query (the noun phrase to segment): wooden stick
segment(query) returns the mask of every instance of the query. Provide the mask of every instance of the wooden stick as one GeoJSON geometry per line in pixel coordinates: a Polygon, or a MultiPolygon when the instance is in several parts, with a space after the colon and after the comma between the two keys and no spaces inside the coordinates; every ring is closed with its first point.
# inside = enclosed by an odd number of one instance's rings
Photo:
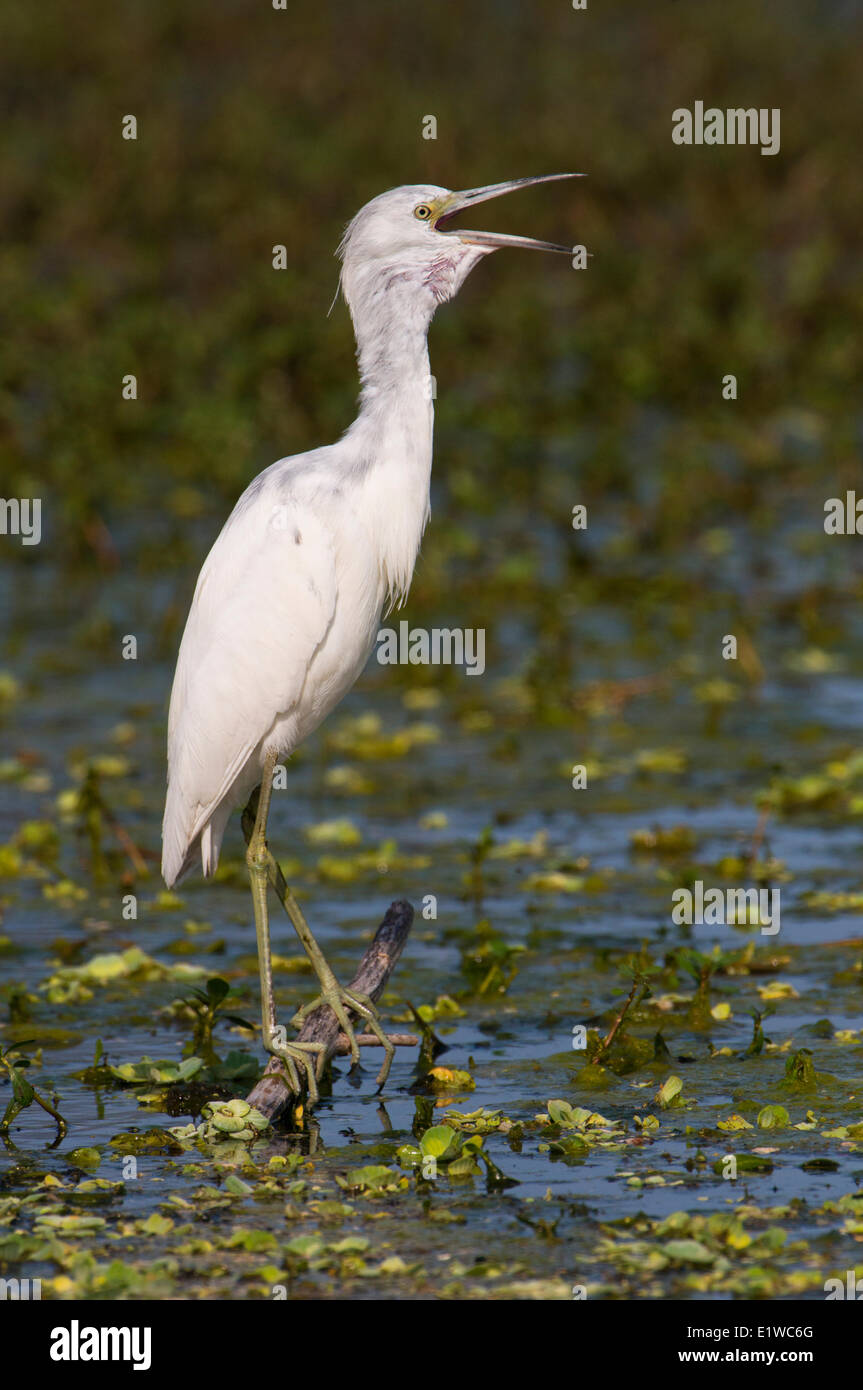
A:
{"type": "MultiPolygon", "coordinates": [[[[407,939],[414,917],[413,907],[404,899],[392,903],[360,962],[357,971],[348,988],[375,1000],[380,997],[397,963],[407,939]]],[[[286,1080],[279,1058],[271,1057],[263,1074],[247,1098],[248,1103],[269,1119],[274,1121],[296,1099],[286,1080]]],[[[325,1061],[338,1054],[347,1040],[329,1006],[322,1004],[306,1017],[296,1042],[322,1042],[325,1046],[325,1061]]],[[[409,1045],[406,1035],[394,1039],[397,1045],[409,1045]]]]}
{"type": "MultiPolygon", "coordinates": [[[[419,1046],[420,1040],[416,1034],[399,1034],[389,1033],[388,1037],[390,1042],[396,1047],[404,1047],[419,1046]]],[[[350,1041],[343,1032],[339,1032],[331,1055],[348,1055],[350,1051],[350,1041]]],[[[376,1035],[368,1033],[355,1034],[356,1044],[361,1047],[379,1047],[383,1045],[376,1035]]]]}

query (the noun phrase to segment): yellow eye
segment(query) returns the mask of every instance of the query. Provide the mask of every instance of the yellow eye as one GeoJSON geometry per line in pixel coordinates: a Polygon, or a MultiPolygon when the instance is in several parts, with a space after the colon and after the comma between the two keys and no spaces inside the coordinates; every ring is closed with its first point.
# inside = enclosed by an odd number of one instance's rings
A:
{"type": "Polygon", "coordinates": [[[432,208],[426,204],[419,204],[414,210],[414,216],[420,220],[429,220],[432,216],[432,208]]]}

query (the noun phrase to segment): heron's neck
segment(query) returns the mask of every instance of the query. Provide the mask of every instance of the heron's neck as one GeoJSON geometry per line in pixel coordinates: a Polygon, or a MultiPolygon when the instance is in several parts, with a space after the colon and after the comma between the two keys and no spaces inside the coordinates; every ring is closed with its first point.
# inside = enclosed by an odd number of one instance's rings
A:
{"type": "Polygon", "coordinates": [[[431,398],[427,335],[435,305],[431,294],[419,299],[410,281],[397,281],[373,296],[372,302],[364,304],[362,313],[355,316],[358,364],[361,382],[360,417],[371,416],[380,423],[387,421],[398,427],[406,411],[413,429],[420,414],[419,404],[430,405],[431,398]]]}
{"type": "Polygon", "coordinates": [[[358,363],[362,385],[359,414],[350,432],[360,450],[365,468],[368,524],[375,534],[385,585],[393,600],[406,595],[429,512],[429,493],[432,458],[433,408],[427,341],[427,332],[434,305],[420,302],[407,284],[392,286],[379,295],[368,313],[355,315],[358,363]]]}

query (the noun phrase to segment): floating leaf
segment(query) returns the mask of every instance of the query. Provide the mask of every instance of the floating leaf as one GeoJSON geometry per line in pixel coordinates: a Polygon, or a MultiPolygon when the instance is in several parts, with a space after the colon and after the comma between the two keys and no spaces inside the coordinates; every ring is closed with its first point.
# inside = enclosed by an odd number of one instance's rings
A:
{"type": "Polygon", "coordinates": [[[782,1105],[767,1105],[760,1110],[757,1117],[757,1125],[763,1129],[775,1129],[787,1127],[790,1123],[790,1118],[787,1110],[782,1105]]]}
{"type": "Polygon", "coordinates": [[[656,1099],[663,1108],[666,1108],[672,1104],[680,1094],[683,1088],[683,1081],[677,1076],[672,1074],[666,1080],[660,1088],[656,1095],[656,1099]]]}
{"type": "Polygon", "coordinates": [[[716,1261],[717,1255],[701,1242],[695,1239],[683,1239],[668,1241],[662,1248],[665,1254],[671,1259],[678,1263],[687,1263],[706,1266],[712,1264],[716,1261]]]}
{"type": "Polygon", "coordinates": [[[421,1139],[420,1144],[421,1150],[424,1157],[432,1157],[437,1161],[443,1163],[455,1158],[460,1151],[462,1142],[458,1132],[448,1125],[439,1125],[426,1130],[421,1139]]]}

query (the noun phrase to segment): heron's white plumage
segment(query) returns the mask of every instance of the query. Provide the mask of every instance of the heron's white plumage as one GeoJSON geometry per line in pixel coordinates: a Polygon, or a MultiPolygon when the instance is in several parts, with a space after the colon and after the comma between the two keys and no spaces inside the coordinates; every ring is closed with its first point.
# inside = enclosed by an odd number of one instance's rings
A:
{"type": "MultiPolygon", "coordinates": [[[[200,858],[205,875],[215,871],[227,819],[259,781],[266,754],[289,755],[351,688],[370,655],[383,608],[406,595],[429,511],[433,413],[426,336],[436,306],[456,293],[471,268],[495,247],[494,234],[442,232],[434,224],[456,208],[508,190],[509,184],[458,196],[436,186],[416,185],[391,190],[366,205],[350,223],[341,246],[343,290],[354,324],[362,390],[359,416],[337,444],[279,461],[259,475],[244,492],[212,548],[200,574],[180,648],[169,713],[167,797],[163,825],[163,876],[170,887],[200,858]]],[[[503,236],[497,244],[547,245],[503,236]]]]}
{"type": "Polygon", "coordinates": [[[406,591],[427,514],[432,441],[411,472],[426,475],[422,507],[408,505],[397,472],[405,460],[396,453],[391,465],[367,466],[358,452],[363,432],[356,432],[330,448],[278,462],[256,479],[239,501],[203,566],[181,645],[170,708],[168,747],[169,781],[163,832],[163,873],[171,884],[192,865],[199,836],[204,874],[215,869],[224,828],[232,808],[243,803],[258,780],[267,751],[289,755],[350,689],[368,660],[384,604],[406,591]],[[383,544],[380,521],[388,516],[403,545],[383,544]]]}

